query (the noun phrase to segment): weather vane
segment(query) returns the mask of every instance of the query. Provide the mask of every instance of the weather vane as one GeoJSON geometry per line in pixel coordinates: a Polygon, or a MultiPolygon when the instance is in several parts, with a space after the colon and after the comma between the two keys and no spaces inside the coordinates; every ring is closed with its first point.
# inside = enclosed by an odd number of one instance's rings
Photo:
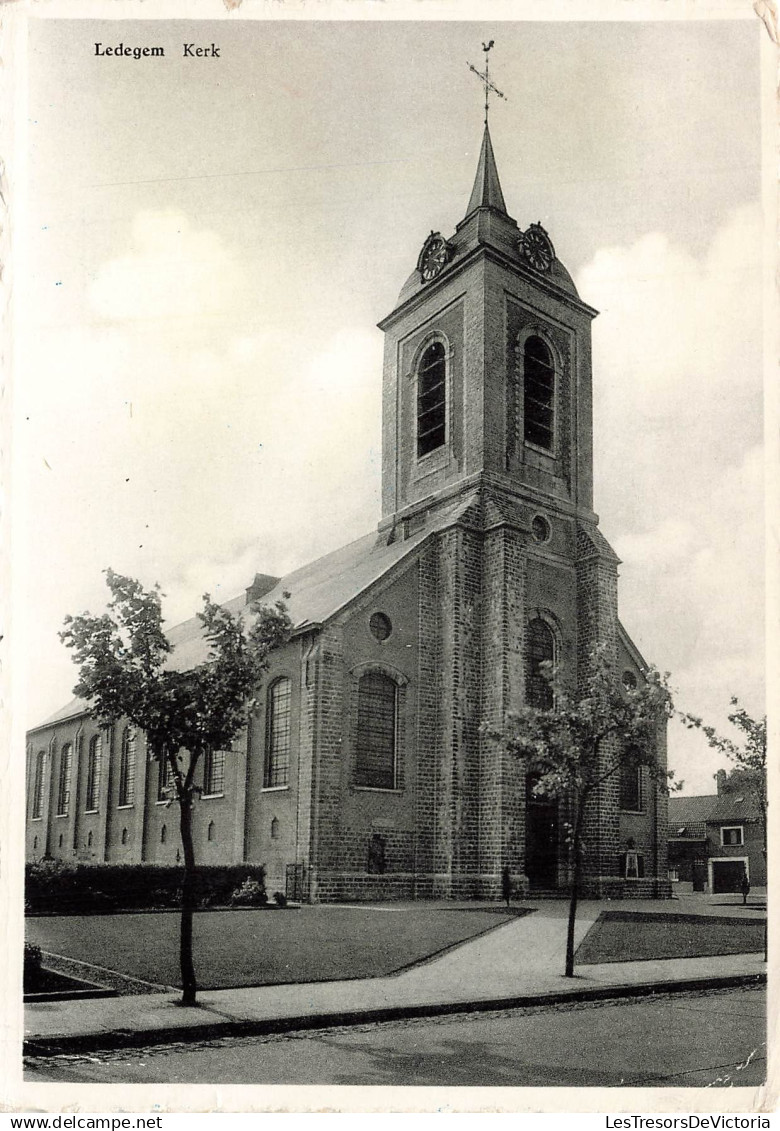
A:
{"type": "Polygon", "coordinates": [[[502,99],[506,100],[506,96],[490,81],[489,74],[489,52],[494,45],[494,41],[490,40],[486,45],[483,41],[482,46],[485,56],[485,69],[484,73],[480,71],[472,64],[468,63],[470,70],[477,75],[484,85],[485,93],[485,116],[484,120],[486,127],[488,123],[489,103],[489,94],[492,92],[502,99]]]}

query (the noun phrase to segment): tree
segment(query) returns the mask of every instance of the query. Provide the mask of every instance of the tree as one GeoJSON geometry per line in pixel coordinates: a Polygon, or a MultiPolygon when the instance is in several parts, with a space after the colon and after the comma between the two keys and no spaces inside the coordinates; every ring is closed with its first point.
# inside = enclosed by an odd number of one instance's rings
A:
{"type": "Polygon", "coordinates": [[[737,696],[731,696],[731,709],[728,720],[741,734],[741,741],[737,742],[718,733],[713,727],[706,725],[700,717],[682,712],[679,717],[689,729],[698,729],[704,734],[710,747],[717,750],[731,761],[733,766],[726,780],[726,788],[730,791],[737,791],[753,796],[760,814],[763,839],[763,851],[765,860],[768,852],[767,835],[767,728],[766,717],[755,719],[742,707],[737,696]]]}
{"type": "Polygon", "coordinates": [[[526,774],[532,776],[534,795],[558,800],[567,806],[572,819],[566,823],[570,884],[565,976],[574,976],[574,930],[586,848],[583,834],[588,804],[603,785],[623,769],[637,771],[645,765],[653,779],[667,789],[671,775],[658,758],[659,732],[672,712],[672,700],[666,676],[651,668],[636,688],[622,685],[604,645],[590,652],[587,673],[576,695],[565,688],[551,662],[540,663],[540,671],[553,690],[553,706],[545,708],[527,705],[508,713],[501,728],[487,731],[524,762],[526,774]]]}
{"type": "Polygon", "coordinates": [[[192,832],[193,801],[200,791],[194,780],[197,765],[206,752],[228,749],[254,708],[252,696],[268,666],[269,653],[289,638],[291,623],[282,601],[272,608],[252,609],[252,623],[246,628],[241,617],[233,615],[204,595],[202,612],[198,614],[209,648],[206,661],[186,671],[175,671],[168,665],[172,647],[164,632],[159,585],[148,591],[140,582],[107,569],[105,578],[112,595],[106,614],[68,616],[59,638],[71,649],[80,674],[73,693],[87,700],[100,725],[109,726],[124,717],[144,732],[153,758],[169,766],[174,800],[178,803],[184,868],[181,905],[180,959],[183,995],[181,1005],[195,1005],[197,990],[192,948],[192,930],[197,878],[192,832]]]}

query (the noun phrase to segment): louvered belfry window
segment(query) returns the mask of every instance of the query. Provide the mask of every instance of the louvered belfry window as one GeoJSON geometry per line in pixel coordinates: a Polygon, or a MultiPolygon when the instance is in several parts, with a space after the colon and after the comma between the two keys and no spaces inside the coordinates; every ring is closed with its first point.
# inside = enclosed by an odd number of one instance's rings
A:
{"type": "Polygon", "coordinates": [[[548,681],[544,676],[541,666],[545,661],[554,661],[554,636],[548,624],[542,618],[535,618],[528,626],[526,665],[526,702],[530,706],[548,710],[553,707],[554,700],[553,691],[548,681]]]}
{"type": "Polygon", "coordinates": [[[264,789],[288,785],[289,774],[291,723],[291,680],[285,677],[276,681],[269,689],[267,703],[266,746],[266,754],[264,776],[264,789]]]}
{"type": "Polygon", "coordinates": [[[524,348],[524,430],[525,440],[547,450],[553,450],[554,424],[554,395],[555,373],[552,356],[548,347],[542,339],[533,335],[526,340],[524,348]]]}
{"type": "Polygon", "coordinates": [[[397,684],[388,676],[380,672],[370,672],[363,675],[358,682],[358,689],[355,781],[357,785],[382,789],[394,789],[396,783],[397,684]]]}
{"type": "Polygon", "coordinates": [[[446,362],[445,349],[442,342],[436,340],[425,350],[420,361],[418,373],[417,412],[417,452],[418,458],[427,454],[442,446],[445,442],[446,418],[446,362]]]}

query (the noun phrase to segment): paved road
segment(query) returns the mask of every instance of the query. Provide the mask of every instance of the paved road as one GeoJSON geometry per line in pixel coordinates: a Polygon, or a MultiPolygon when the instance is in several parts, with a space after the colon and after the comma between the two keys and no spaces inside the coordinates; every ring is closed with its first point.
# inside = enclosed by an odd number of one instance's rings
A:
{"type": "Polygon", "coordinates": [[[476,1013],[453,1017],[379,1024],[263,1038],[227,1038],[220,1041],[73,1057],[27,1060],[26,1080],[145,1083],[298,1084],[476,1086],[754,1086],[763,1082],[766,1068],[765,990],[753,987],[563,1007],[476,1013]]]}

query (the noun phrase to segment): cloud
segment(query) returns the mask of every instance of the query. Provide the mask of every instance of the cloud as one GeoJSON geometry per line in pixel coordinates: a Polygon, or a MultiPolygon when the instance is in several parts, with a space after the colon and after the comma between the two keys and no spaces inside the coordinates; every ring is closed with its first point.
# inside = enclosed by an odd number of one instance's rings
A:
{"type": "Polygon", "coordinates": [[[142,211],[135,217],[127,250],[124,254],[109,261],[101,268],[88,293],[91,310],[109,322],[155,321],[212,317],[229,310],[241,293],[241,278],[221,241],[212,231],[194,228],[184,214],[174,211],[142,211]]]}
{"type": "MultiPolygon", "coordinates": [[[[759,209],[747,206],[733,213],[700,259],[652,232],[629,247],[601,249],[577,280],[581,292],[602,312],[593,327],[596,460],[596,507],[623,563],[621,570],[621,617],[645,655],[672,674],[679,706],[724,727],[730,694],[740,695],[755,713],[763,713],[764,641],[762,387],[760,266],[761,226],[759,209]]],[[[669,756],[687,782],[686,792],[710,792],[717,760],[697,734],[671,726],[669,756]]]]}
{"type": "MultiPolygon", "coordinates": [[[[91,324],[38,336],[30,345],[29,370],[35,377],[22,395],[34,437],[26,453],[31,487],[28,512],[29,600],[49,631],[47,654],[52,654],[52,637],[66,613],[105,605],[102,571],[107,565],[164,587],[169,622],[193,616],[204,590],[222,598],[239,594],[257,571],[280,574],[372,529],[379,511],[381,381],[381,339],[377,332],[345,326],[328,333],[302,335],[297,312],[285,313],[284,299],[254,297],[251,316],[239,309],[247,283],[234,257],[214,233],[195,228],[181,213],[141,213],[130,231],[127,250],[101,267],[88,293],[93,315],[91,324]]],[[[50,709],[53,686],[72,685],[70,661],[55,644],[51,677],[32,679],[31,722],[50,709]]]]}

